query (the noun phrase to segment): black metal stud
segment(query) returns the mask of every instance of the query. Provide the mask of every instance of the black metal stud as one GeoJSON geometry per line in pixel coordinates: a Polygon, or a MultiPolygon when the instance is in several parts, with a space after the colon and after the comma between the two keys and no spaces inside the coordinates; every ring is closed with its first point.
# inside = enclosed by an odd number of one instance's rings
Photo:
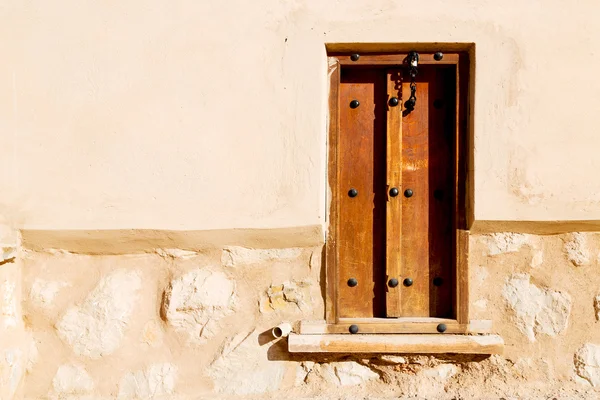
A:
{"type": "Polygon", "coordinates": [[[348,191],[348,196],[352,198],[357,196],[358,195],[358,191],[356,189],[352,188],[348,191]]]}
{"type": "Polygon", "coordinates": [[[404,192],[405,197],[409,198],[413,196],[413,192],[412,189],[406,189],[404,192]]]}
{"type": "Polygon", "coordinates": [[[435,277],[433,280],[434,287],[435,286],[441,286],[443,283],[443,279],[440,277],[435,277]]]}
{"type": "Polygon", "coordinates": [[[388,285],[393,288],[397,287],[399,283],[398,279],[394,278],[393,278],[388,281],[388,285]]]}
{"type": "Polygon", "coordinates": [[[359,329],[358,326],[353,324],[349,328],[349,332],[353,334],[354,334],[358,333],[359,329]]]}
{"type": "Polygon", "coordinates": [[[394,187],[390,189],[389,193],[391,197],[394,197],[398,196],[399,192],[400,191],[396,188],[394,187]]]}
{"type": "Polygon", "coordinates": [[[349,287],[356,287],[358,284],[358,282],[356,278],[352,278],[348,279],[347,283],[349,287]]]}
{"type": "Polygon", "coordinates": [[[396,97],[391,97],[389,101],[389,105],[393,107],[397,106],[399,103],[399,99],[396,97]]]}
{"type": "Polygon", "coordinates": [[[357,108],[360,104],[358,100],[352,100],[350,103],[350,107],[353,109],[357,108]]]}
{"type": "Polygon", "coordinates": [[[405,278],[403,281],[404,286],[409,287],[413,285],[413,279],[411,278],[405,278]]]}
{"type": "Polygon", "coordinates": [[[443,53],[439,51],[434,54],[434,59],[437,61],[439,61],[443,59],[443,53]]]}
{"type": "Polygon", "coordinates": [[[437,331],[440,333],[442,333],[446,331],[447,330],[447,326],[446,325],[442,323],[437,326],[437,331]]]}
{"type": "Polygon", "coordinates": [[[353,61],[357,61],[360,57],[361,56],[357,53],[353,53],[352,55],[351,53],[350,59],[353,61]]]}

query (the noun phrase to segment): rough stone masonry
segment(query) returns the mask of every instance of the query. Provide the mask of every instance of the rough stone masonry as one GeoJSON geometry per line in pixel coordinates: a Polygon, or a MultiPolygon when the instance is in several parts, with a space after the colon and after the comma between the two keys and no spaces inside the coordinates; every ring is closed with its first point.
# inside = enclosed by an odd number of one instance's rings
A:
{"type": "Polygon", "coordinates": [[[598,321],[600,290],[600,234],[588,233],[540,236],[527,234],[505,233],[472,236],[470,245],[471,319],[493,319],[494,331],[504,338],[506,345],[504,356],[410,355],[289,355],[285,339],[274,340],[269,329],[283,321],[294,322],[304,319],[323,319],[321,247],[258,249],[232,246],[195,252],[172,248],[154,249],[142,254],[102,255],[73,254],[57,248],[40,252],[20,247],[16,232],[3,235],[0,251],[0,399],[242,399],[301,398],[331,399],[424,398],[600,398],[600,326],[598,321]]]}

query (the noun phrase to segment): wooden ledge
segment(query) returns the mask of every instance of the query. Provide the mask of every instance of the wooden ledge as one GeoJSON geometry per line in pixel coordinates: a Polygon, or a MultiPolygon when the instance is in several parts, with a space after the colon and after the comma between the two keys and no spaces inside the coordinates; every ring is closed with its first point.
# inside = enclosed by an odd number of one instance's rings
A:
{"type": "Polygon", "coordinates": [[[423,318],[413,317],[411,318],[340,318],[338,323],[329,324],[322,320],[317,320],[313,321],[307,320],[300,321],[300,334],[350,334],[349,329],[350,325],[355,324],[359,326],[359,333],[366,334],[438,334],[437,328],[439,324],[446,324],[446,329],[445,334],[487,334],[492,333],[492,320],[472,320],[467,324],[460,324],[457,320],[440,318],[423,318]]]}
{"type": "Polygon", "coordinates": [[[288,350],[292,353],[405,353],[431,354],[450,353],[475,354],[502,354],[504,346],[504,340],[499,335],[477,335],[427,334],[357,334],[353,335],[339,334],[312,335],[290,334],[288,338],[288,350]]]}

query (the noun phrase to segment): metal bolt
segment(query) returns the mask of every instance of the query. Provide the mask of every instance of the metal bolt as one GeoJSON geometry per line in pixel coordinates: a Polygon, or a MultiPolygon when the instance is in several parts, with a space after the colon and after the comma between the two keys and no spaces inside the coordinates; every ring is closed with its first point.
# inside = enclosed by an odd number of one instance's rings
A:
{"type": "Polygon", "coordinates": [[[437,326],[437,331],[440,333],[442,333],[446,331],[447,327],[446,325],[442,323],[437,326]]]}
{"type": "Polygon", "coordinates": [[[354,334],[358,333],[359,329],[358,326],[353,324],[349,328],[349,332],[353,334],[354,334]]]}
{"type": "Polygon", "coordinates": [[[357,61],[360,57],[361,56],[357,53],[353,53],[350,57],[352,61],[357,61]]]}
{"type": "Polygon", "coordinates": [[[413,192],[412,189],[406,189],[404,192],[405,197],[409,198],[413,196],[413,192]]]}
{"type": "Polygon", "coordinates": [[[439,61],[443,59],[443,53],[439,51],[434,54],[434,59],[437,61],[439,61]]]}
{"type": "Polygon", "coordinates": [[[349,287],[354,287],[358,285],[358,283],[357,279],[353,278],[349,278],[351,279],[348,279],[347,283],[349,287]]]}
{"type": "Polygon", "coordinates": [[[390,189],[389,193],[391,197],[394,197],[398,196],[399,192],[400,191],[396,188],[394,187],[390,189]]]}
{"type": "Polygon", "coordinates": [[[417,67],[419,59],[419,54],[415,51],[410,51],[408,55],[408,59],[411,67],[417,67]]]}
{"type": "Polygon", "coordinates": [[[348,196],[352,198],[357,196],[358,195],[358,191],[356,189],[352,188],[348,191],[348,196]]]}
{"type": "Polygon", "coordinates": [[[352,100],[350,103],[350,107],[353,109],[357,108],[360,104],[358,100],[352,100]]]}
{"type": "Polygon", "coordinates": [[[389,280],[388,285],[393,288],[397,287],[399,283],[398,279],[394,278],[393,278],[389,280]]]}
{"type": "Polygon", "coordinates": [[[413,279],[411,278],[405,278],[403,281],[404,286],[409,287],[413,285],[413,279]]]}
{"type": "Polygon", "coordinates": [[[397,106],[399,103],[399,99],[396,97],[391,97],[389,101],[389,105],[393,107],[397,106]]]}

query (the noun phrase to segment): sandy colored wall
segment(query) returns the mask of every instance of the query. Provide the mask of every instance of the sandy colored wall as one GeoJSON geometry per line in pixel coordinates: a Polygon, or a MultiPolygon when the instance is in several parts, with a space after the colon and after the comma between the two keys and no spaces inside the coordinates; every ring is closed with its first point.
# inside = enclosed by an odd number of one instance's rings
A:
{"type": "Polygon", "coordinates": [[[596,233],[575,233],[547,236],[511,233],[472,235],[469,267],[471,319],[492,319],[494,332],[502,336],[506,344],[503,356],[436,355],[342,354],[288,354],[286,339],[273,339],[269,330],[283,321],[323,318],[321,246],[274,249],[255,249],[233,246],[192,251],[173,248],[157,248],[144,254],[98,255],[76,254],[58,249],[39,251],[6,249],[0,267],[0,312],[0,398],[5,399],[263,399],[284,398],[307,399],[382,399],[386,398],[485,399],[523,398],[597,399],[600,388],[600,332],[597,328],[600,317],[600,236],[596,233]]]}
{"type": "Polygon", "coordinates": [[[0,178],[0,399],[188,399],[201,397],[226,399],[427,397],[432,398],[596,398],[600,388],[600,279],[600,238],[593,231],[599,224],[568,221],[600,221],[597,123],[599,106],[600,28],[596,2],[516,2],[435,1],[406,3],[388,0],[315,1],[142,2],[10,1],[0,5],[0,178]],[[505,355],[491,357],[351,355],[294,357],[287,353],[285,339],[273,340],[267,332],[281,322],[323,318],[323,267],[320,263],[326,217],[326,43],[365,43],[450,42],[476,44],[474,115],[474,213],[480,229],[470,237],[470,318],[494,320],[494,331],[506,340],[505,355]],[[553,224],[526,224],[521,221],[563,221],[553,224]]]}
{"type": "Polygon", "coordinates": [[[325,176],[326,80],[325,43],[354,42],[475,42],[477,55],[475,111],[475,217],[479,220],[600,220],[600,180],[596,179],[599,162],[595,154],[600,142],[597,134],[600,82],[593,78],[600,67],[600,27],[595,19],[599,9],[595,1],[583,1],[574,6],[561,1],[531,2],[435,1],[404,3],[388,0],[354,0],[349,2],[297,1],[160,2],[129,1],[112,4],[60,0],[56,3],[5,1],[0,11],[0,117],[2,194],[0,212],[11,226],[32,229],[184,229],[271,228],[322,224],[325,216],[325,176]]]}

